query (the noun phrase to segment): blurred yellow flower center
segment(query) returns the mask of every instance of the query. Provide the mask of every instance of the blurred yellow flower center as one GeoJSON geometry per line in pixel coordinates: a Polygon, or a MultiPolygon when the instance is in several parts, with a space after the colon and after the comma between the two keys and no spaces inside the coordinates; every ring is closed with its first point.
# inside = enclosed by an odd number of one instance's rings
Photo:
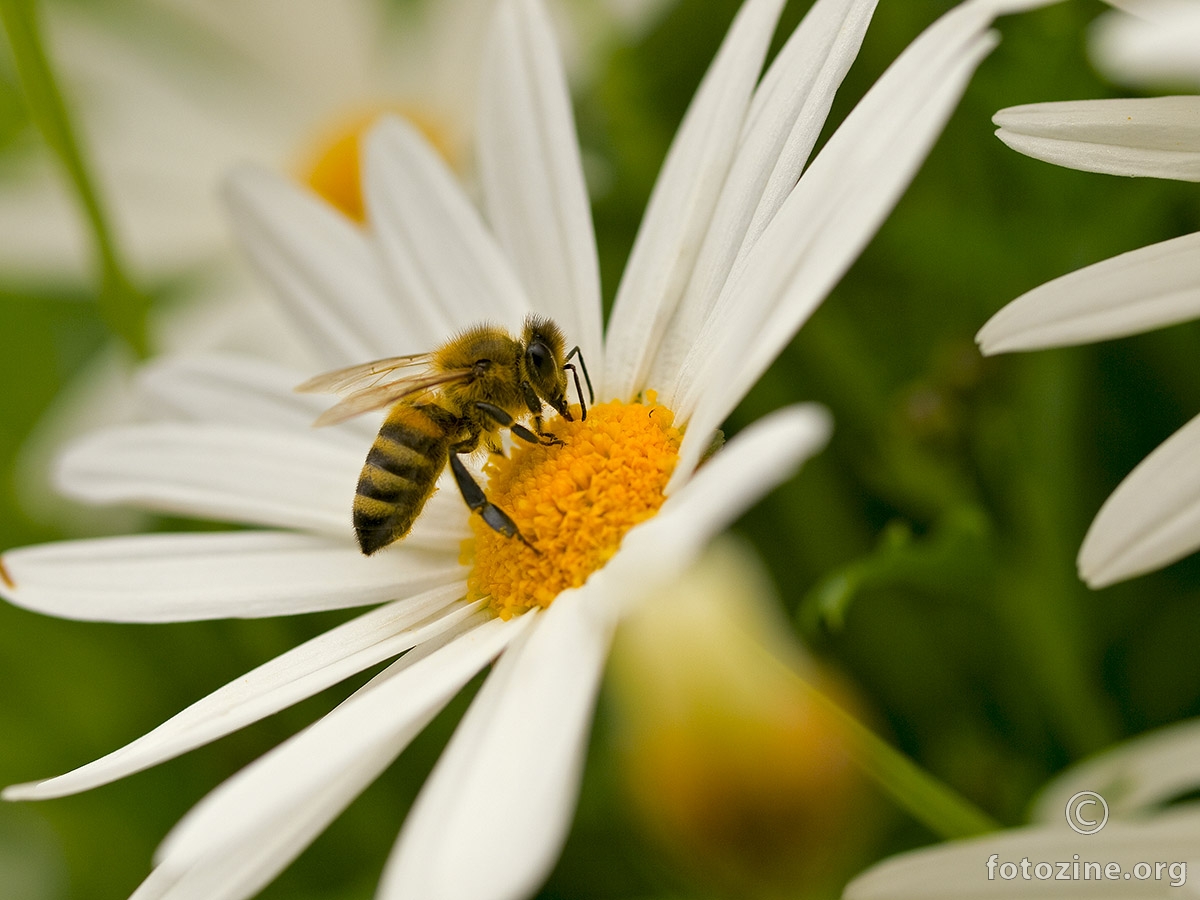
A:
{"type": "Polygon", "coordinates": [[[463,563],[474,564],[468,579],[470,598],[490,597],[491,606],[503,619],[535,607],[547,607],[562,590],[580,585],[615,554],[627,530],[654,515],[665,500],[663,491],[679,457],[680,431],[673,426],[673,413],[649,395],[644,403],[625,404],[615,401],[590,407],[586,421],[555,419],[548,427],[563,445],[533,446],[516,442],[509,457],[494,456],[486,467],[488,499],[512,516],[522,534],[536,550],[491,530],[477,514],[470,517],[474,538],[464,543],[463,563]]]}
{"type": "Polygon", "coordinates": [[[405,107],[375,109],[346,116],[317,134],[298,168],[300,180],[349,218],[360,224],[366,221],[366,213],[362,190],[361,155],[361,140],[380,115],[391,112],[401,115],[418,128],[453,169],[459,162],[452,147],[448,130],[433,117],[418,109],[405,107]]]}

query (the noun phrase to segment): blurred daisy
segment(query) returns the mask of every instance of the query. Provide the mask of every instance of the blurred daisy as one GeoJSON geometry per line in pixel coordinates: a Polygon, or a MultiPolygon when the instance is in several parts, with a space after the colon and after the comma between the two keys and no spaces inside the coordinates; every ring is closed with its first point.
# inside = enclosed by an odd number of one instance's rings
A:
{"type": "MultiPolygon", "coordinates": [[[[236,162],[253,158],[318,186],[333,201],[353,212],[357,193],[349,169],[355,167],[352,141],[373,115],[388,109],[407,112],[429,130],[452,159],[464,152],[486,0],[457,0],[428,5],[424,19],[392,23],[381,0],[349,0],[334,5],[313,0],[250,0],[238,4],[206,0],[135,0],[113,5],[50,4],[45,8],[47,44],[62,73],[94,175],[120,241],[138,276],[155,279],[221,262],[231,247],[216,195],[221,176],[236,162]]],[[[0,187],[0,271],[29,279],[86,278],[89,261],[88,236],[53,162],[31,142],[0,187]]]]}
{"type": "MultiPolygon", "coordinates": [[[[220,180],[233,164],[250,159],[277,168],[306,183],[351,216],[362,220],[358,140],[378,114],[400,113],[416,124],[459,172],[468,170],[475,93],[489,0],[448,0],[400,5],[378,0],[240,0],[126,0],[105,4],[54,3],[45,6],[46,43],[62,74],[97,186],[135,273],[155,281],[180,272],[209,272],[214,262],[228,262],[228,233],[217,198],[220,180]]],[[[89,274],[89,238],[54,162],[31,134],[21,141],[0,184],[0,273],[25,281],[81,280],[89,274]]],[[[667,0],[606,1],[558,6],[574,72],[586,70],[599,50],[618,35],[635,32],[660,13],[667,0]]]]}
{"type": "Polygon", "coordinates": [[[611,712],[620,768],[633,807],[643,824],[694,876],[732,896],[826,896],[843,883],[876,829],[864,824],[882,819],[870,803],[865,774],[853,764],[854,742],[833,713],[814,696],[813,687],[835,697],[843,710],[861,707],[853,691],[808,654],[791,633],[762,564],[750,550],[731,538],[719,538],[689,571],[623,620],[610,662],[611,712]]]}
{"type": "MultiPolygon", "coordinates": [[[[980,330],[977,339],[985,354],[1083,344],[1142,332],[1200,317],[1200,232],[1128,252],[1051,281],[1010,302],[980,330]]],[[[1131,176],[1200,181],[1200,96],[1043,103],[1004,109],[995,116],[999,137],[1009,146],[1032,157],[1081,170],[1131,176]]],[[[1200,548],[1200,421],[1197,417],[1167,440],[1130,474],[1103,505],[1085,538],[1078,557],[1079,575],[1093,587],[1101,587],[1166,565],[1200,548]]],[[[1151,16],[1128,25],[1129,34],[1161,34],[1166,41],[1197,28],[1195,4],[1156,1],[1123,5],[1151,16]]],[[[1102,46],[1117,47],[1122,30],[1106,25],[1102,46]]],[[[1188,43],[1200,72],[1200,38],[1188,43]]],[[[1128,53],[1120,64],[1130,73],[1128,53]]]]}
{"type": "Polygon", "coordinates": [[[1129,900],[1177,895],[1200,863],[1200,813],[1193,802],[1164,810],[1167,803],[1193,793],[1200,785],[1200,721],[1192,720],[1132,739],[1068,769],[1044,788],[1034,805],[1031,825],[906,853],[879,863],[852,881],[843,892],[845,900],[960,900],[990,897],[1108,897],[1129,900]]]}
{"type": "MultiPolygon", "coordinates": [[[[106,205],[120,247],[138,278],[157,283],[187,275],[151,310],[148,329],[152,351],[167,354],[224,350],[247,351],[301,367],[314,362],[235,254],[218,198],[220,181],[234,164],[252,158],[309,185],[351,216],[362,217],[357,139],[374,116],[388,110],[409,115],[460,170],[466,167],[487,0],[441,0],[397,13],[383,0],[241,0],[123,0],[106,4],[44,3],[46,44],[61,74],[98,192],[106,205]]],[[[7,155],[0,185],[0,279],[19,284],[83,284],[92,278],[90,235],[56,163],[30,129],[7,155]]],[[[114,340],[94,356],[45,413],[23,446],[16,488],[29,515],[77,537],[136,527],[141,519],[132,513],[106,519],[51,490],[48,463],[70,435],[129,418],[135,408],[129,390],[131,361],[125,344],[114,340]]]]}
{"type": "Polygon", "coordinates": [[[896,60],[806,168],[808,156],[874,10],[874,0],[819,0],[759,78],[783,0],[748,0],[739,11],[676,136],[652,196],[603,336],[594,238],[565,80],[545,13],[535,0],[502,0],[491,23],[483,65],[477,134],[482,216],[463,194],[444,160],[414,126],[392,117],[373,128],[364,146],[366,230],[284,177],[258,168],[234,176],[228,198],[245,248],[327,368],[431,348],[463,326],[486,318],[516,331],[530,309],[552,317],[582,349],[599,396],[586,421],[552,423],[563,446],[522,448],[493,461],[487,492],[543,552],[498,537],[468,513],[451,485],[433,496],[409,538],[371,557],[361,556],[349,527],[349,503],[378,419],[313,432],[308,426],[323,404],[290,390],[309,373],[234,354],[166,360],[146,370],[142,383],[151,421],[85,437],[61,460],[59,480],[76,497],[259,526],[260,530],[139,536],[52,544],[11,551],[0,558],[0,594],[26,608],[76,618],[143,622],[281,614],[385,604],[239,678],[126,747],[61,777],[8,789],[11,800],[60,796],[109,782],[203,744],[377,663],[404,654],[342,705],[220,786],[180,822],[160,849],[156,867],[135,897],[244,898],[272,879],[378,774],[473,675],[499,658],[416,801],[383,876],[380,897],[516,898],[533,892],[554,863],[570,823],[595,694],[616,622],[683,572],[708,539],[821,446],[830,428],[823,411],[790,407],[754,424],[712,455],[715,431],[854,259],[906,186],[995,37],[987,30],[995,15],[1037,5],[1029,0],[969,0],[936,22],[896,60]]]}

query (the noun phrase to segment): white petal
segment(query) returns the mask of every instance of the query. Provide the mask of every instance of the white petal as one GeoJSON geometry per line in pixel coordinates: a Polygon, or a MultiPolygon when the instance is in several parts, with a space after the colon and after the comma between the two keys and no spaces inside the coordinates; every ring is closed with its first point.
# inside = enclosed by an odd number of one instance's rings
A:
{"type": "Polygon", "coordinates": [[[996,135],[1010,147],[1033,158],[1080,170],[1120,175],[1200,181],[1200,96],[1130,99],[1107,99],[1033,104],[1000,110],[992,120],[1000,127],[996,135]]]}
{"type": "MultiPolygon", "coordinates": [[[[313,375],[313,371],[302,372],[274,364],[254,356],[229,353],[210,353],[201,355],[168,355],[141,368],[137,377],[141,404],[151,418],[168,418],[204,422],[277,428],[302,434],[311,433],[313,421],[335,401],[327,396],[295,393],[295,386],[313,375]]],[[[364,417],[346,422],[344,428],[321,431],[321,435],[334,441],[347,434],[357,435],[353,440],[370,439],[378,429],[378,421],[364,417]]]]}
{"type": "Polygon", "coordinates": [[[1091,587],[1098,588],[1160,568],[1200,548],[1200,467],[1195,464],[1200,455],[1200,417],[1196,417],[1160,445],[1127,476],[1103,505],[1089,529],[1079,553],[1078,565],[1080,575],[1091,587]]]}
{"type": "Polygon", "coordinates": [[[59,617],[96,621],[165,622],[229,617],[248,618],[352,607],[409,596],[435,586],[460,582],[464,573],[453,556],[397,544],[369,558],[363,556],[356,545],[305,534],[245,531],[241,532],[148,535],[53,543],[10,550],[0,558],[0,596],[19,606],[59,617]]]}
{"type": "Polygon", "coordinates": [[[555,319],[565,332],[570,346],[579,344],[596,383],[602,380],[600,283],[592,221],[566,80],[551,28],[540,0],[505,0],[496,9],[486,54],[479,102],[478,159],[486,211],[499,239],[520,275],[536,311],[555,319]]]}
{"type": "Polygon", "coordinates": [[[394,300],[384,291],[384,274],[371,246],[357,228],[330,207],[281,176],[247,165],[232,172],[225,189],[234,227],[246,251],[313,346],[332,367],[411,352],[427,351],[431,345],[424,334],[413,342],[394,300]]]}
{"type": "Polygon", "coordinates": [[[4,800],[36,800],[69,795],[120,779],[205,744],[285,708],[375,664],[418,645],[457,625],[479,608],[480,602],[449,605],[466,593],[465,584],[448,585],[380,607],[292,649],[199,700],[148,733],[116,751],[61,776],[39,782],[12,786],[3,791],[4,800]]]}
{"type": "Polygon", "coordinates": [[[352,768],[306,799],[303,809],[297,813],[289,810],[237,846],[225,848],[188,866],[174,866],[169,863],[156,867],[131,896],[129,900],[248,900],[278,876],[390,762],[392,757],[381,753],[363,761],[358,767],[352,768]]]}
{"type": "Polygon", "coordinates": [[[799,179],[830,108],[834,95],[856,56],[878,0],[822,0],[814,5],[774,60],[755,93],[738,147],[682,300],[655,354],[647,383],[659,389],[661,402],[674,409],[679,369],[732,270],[743,260],[799,179]]]}
{"type": "Polygon", "coordinates": [[[694,98],[672,144],[655,185],[616,296],[606,336],[606,378],[598,399],[630,399],[644,384],[653,356],[685,287],[735,151],[752,92],[782,6],[781,0],[748,0],[742,6],[694,98]]]}
{"type": "Polygon", "coordinates": [[[171,889],[145,892],[147,897],[241,898],[253,893],[272,877],[364,787],[380,773],[456,692],[531,623],[528,615],[507,622],[491,618],[441,644],[438,639],[416,648],[329,714],[238,773],[201,801],[171,832],[156,854],[160,866],[152,877],[171,889]],[[270,852],[245,852],[265,842],[270,852]]]}
{"type": "Polygon", "coordinates": [[[1011,301],[984,325],[976,337],[984,354],[1075,345],[1125,336],[1200,317],[1200,232],[1125,253],[1048,282],[1011,301]]]}
{"type": "Polygon", "coordinates": [[[433,338],[418,350],[429,350],[441,344],[456,331],[486,318],[514,330],[520,326],[529,304],[506,259],[443,161],[423,137],[407,121],[388,116],[370,132],[365,150],[366,196],[370,222],[376,233],[390,272],[412,315],[421,317],[421,333],[433,338]]]}
{"type": "Polygon", "coordinates": [[[1071,767],[1054,779],[1040,794],[1033,811],[1033,819],[1049,823],[1062,821],[1069,800],[1080,791],[1093,791],[1103,796],[1114,816],[1124,816],[1151,811],[1200,787],[1200,720],[1193,719],[1156,730],[1129,740],[1071,767]]]}
{"type": "MultiPolygon", "coordinates": [[[[696,471],[690,479],[676,472],[668,488],[670,495],[657,516],[630,532],[624,541],[633,546],[635,533],[642,531],[653,537],[653,548],[644,552],[694,554],[712,537],[786,478],[827,443],[832,429],[831,417],[824,408],[810,404],[784,408],[764,417],[742,431],[696,471]]],[[[608,568],[637,564],[623,560],[625,546],[608,568]]]]}
{"type": "Polygon", "coordinates": [[[758,420],[742,431],[695,472],[664,504],[663,513],[673,515],[686,505],[686,517],[702,523],[714,531],[722,528],[824,447],[832,432],[832,420],[827,410],[815,403],[785,407],[758,420]]]}
{"type": "Polygon", "coordinates": [[[913,176],[955,106],[974,68],[995,42],[986,30],[1002,3],[975,0],[956,7],[932,25],[908,47],[854,109],[819,154],[726,288],[685,363],[679,382],[685,388],[675,412],[685,420],[694,414],[681,449],[681,467],[693,467],[716,429],[828,293],[878,228],[913,176]]]}
{"type": "Polygon", "coordinates": [[[599,613],[605,605],[591,605],[595,591],[585,588],[560,594],[519,645],[514,645],[503,656],[459,726],[409,814],[377,895],[381,899],[434,896],[443,900],[518,900],[534,893],[551,868],[566,837],[576,799],[593,705],[615,622],[599,613]]]}
{"type": "Polygon", "coordinates": [[[350,533],[351,506],[367,445],[328,440],[317,434],[299,434],[253,427],[186,423],[162,423],[107,429],[74,442],[60,458],[56,478],[59,489],[76,499],[99,504],[124,504],[154,511],[225,522],[311,530],[345,540],[350,533]]]}
{"type": "Polygon", "coordinates": [[[1132,15],[1114,12],[1098,17],[1089,29],[1089,54],[1096,67],[1110,80],[1134,86],[1158,84],[1191,84],[1200,87],[1200,55],[1195,50],[1200,44],[1200,9],[1193,0],[1154,0],[1139,2],[1124,1],[1117,5],[1132,15]]]}
{"type": "Polygon", "coordinates": [[[1065,824],[1008,830],[898,855],[880,863],[850,882],[842,895],[845,900],[968,900],[997,897],[1050,898],[1125,898],[1129,900],[1178,896],[1178,888],[1186,882],[1186,869],[1200,861],[1195,850],[1200,836],[1200,814],[1192,811],[1165,814],[1145,823],[1109,822],[1100,832],[1082,837],[1065,824]],[[1109,861],[1120,866],[1116,879],[1105,879],[1102,869],[1109,861]],[[1006,862],[1018,867],[1010,880],[1002,877],[999,867],[1006,862]],[[1151,873],[1138,875],[1137,863],[1150,861],[1151,873]],[[995,876],[989,877],[988,859],[995,859],[995,876]],[[1021,860],[1028,860],[1028,875],[1021,874],[1021,860]],[[1090,861],[1094,867],[1086,879],[1083,866],[1090,861]],[[1039,863],[1050,863],[1049,878],[1045,869],[1034,869],[1039,863]],[[1155,878],[1153,861],[1164,863],[1155,878]],[[1169,861],[1176,861],[1176,869],[1168,869],[1169,861]],[[1061,861],[1068,867],[1061,870],[1056,862],[1061,861]]]}
{"type": "MultiPolygon", "coordinates": [[[[382,417],[368,414],[335,427],[313,431],[311,421],[331,402],[326,398],[294,393],[295,373],[254,359],[222,354],[189,358],[171,357],[144,370],[140,386],[152,413],[209,422],[275,426],[289,434],[280,458],[288,458],[293,447],[302,450],[316,441],[332,445],[330,449],[318,451],[317,457],[334,459],[334,448],[344,448],[344,457],[332,469],[312,473],[312,482],[286,490],[273,482],[275,469],[271,463],[263,484],[250,487],[249,494],[255,497],[267,489],[285,493],[281,500],[291,501],[290,490],[304,502],[293,504],[308,521],[307,526],[341,537],[350,534],[350,507],[359,470],[378,429],[382,417]],[[336,490],[319,491],[317,486],[337,484],[336,490]]],[[[469,536],[467,510],[452,479],[443,477],[405,543],[409,546],[446,548],[469,536]]],[[[147,470],[133,471],[132,490],[145,490],[138,477],[159,467],[167,489],[187,471],[157,458],[147,470]]],[[[249,449],[235,441],[225,465],[240,472],[254,465],[254,461],[243,458],[249,449]]],[[[201,508],[192,506],[189,513],[224,518],[231,516],[228,506],[201,508]]],[[[80,477],[67,487],[91,498],[97,486],[80,477]]],[[[222,498],[244,505],[249,499],[240,495],[222,498]]],[[[212,469],[212,460],[203,460],[198,467],[212,469]]],[[[239,434],[216,428],[215,435],[239,434]]],[[[301,525],[301,518],[278,523],[301,525]]],[[[245,521],[271,522],[259,516],[245,521]]],[[[113,495],[104,502],[115,502],[122,498],[113,495]]],[[[218,470],[214,475],[225,480],[225,472],[218,470]]],[[[83,465],[94,467],[84,454],[83,465]]]]}

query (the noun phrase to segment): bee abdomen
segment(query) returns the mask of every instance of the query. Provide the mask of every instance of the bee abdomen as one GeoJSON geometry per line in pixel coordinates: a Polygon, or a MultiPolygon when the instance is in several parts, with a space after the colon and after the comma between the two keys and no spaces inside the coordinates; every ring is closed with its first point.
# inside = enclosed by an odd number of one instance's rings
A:
{"type": "Polygon", "coordinates": [[[411,405],[400,403],[391,410],[370,450],[360,476],[353,508],[354,527],[362,551],[368,555],[407,535],[434,489],[436,481],[447,462],[450,438],[446,423],[439,420],[447,415],[440,407],[411,405]]]}

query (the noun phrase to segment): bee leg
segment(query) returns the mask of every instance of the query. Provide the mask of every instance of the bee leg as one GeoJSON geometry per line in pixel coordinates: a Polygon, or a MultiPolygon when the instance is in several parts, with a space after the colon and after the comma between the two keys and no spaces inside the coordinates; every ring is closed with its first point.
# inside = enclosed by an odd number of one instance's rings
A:
{"type": "Polygon", "coordinates": [[[540,432],[540,416],[535,418],[539,432],[536,434],[517,422],[504,410],[492,404],[481,401],[475,401],[476,408],[487,415],[500,425],[509,429],[512,434],[528,443],[550,445],[560,445],[564,443],[551,434],[540,432]]]}
{"type": "Polygon", "coordinates": [[[556,445],[561,446],[565,443],[558,439],[554,434],[543,429],[543,421],[540,414],[533,415],[534,429],[544,445],[556,445]]]}
{"type": "Polygon", "coordinates": [[[515,537],[536,553],[540,553],[520,532],[515,522],[501,509],[489,501],[481,488],[456,453],[451,453],[449,461],[454,477],[465,502],[472,512],[479,512],[485,523],[495,531],[509,538],[515,537]]]}

